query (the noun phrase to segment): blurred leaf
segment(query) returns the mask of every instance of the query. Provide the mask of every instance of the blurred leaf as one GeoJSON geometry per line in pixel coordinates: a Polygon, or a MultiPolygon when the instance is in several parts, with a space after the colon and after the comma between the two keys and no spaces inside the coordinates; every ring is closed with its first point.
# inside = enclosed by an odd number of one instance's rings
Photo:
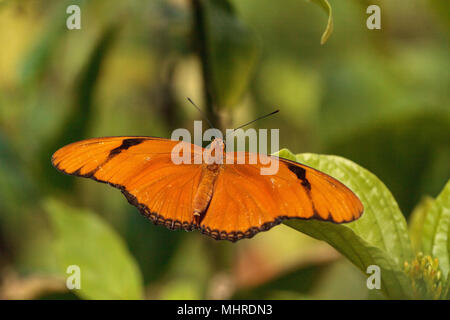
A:
{"type": "MultiPolygon", "coordinates": [[[[12,147],[7,138],[0,131],[0,177],[0,209],[6,213],[10,212],[12,213],[30,203],[36,202],[36,191],[32,182],[29,178],[26,171],[24,172],[20,157],[12,147]]],[[[6,215],[0,215],[0,219],[6,215]]]]}
{"type": "Polygon", "coordinates": [[[434,258],[438,258],[440,267],[445,279],[450,272],[450,188],[450,180],[449,180],[440,194],[432,204],[426,214],[426,215],[423,227],[422,238],[422,249],[424,254],[430,255],[434,258]]]}
{"type": "Polygon", "coordinates": [[[346,224],[336,224],[314,220],[289,220],[284,223],[319,240],[326,241],[354,263],[359,269],[365,273],[369,265],[377,265],[381,268],[382,280],[382,290],[389,298],[404,298],[409,297],[411,289],[409,280],[403,270],[403,262],[411,260],[413,254],[408,236],[406,222],[398,207],[397,203],[389,191],[377,177],[365,169],[348,160],[341,157],[311,154],[302,154],[294,155],[289,151],[284,149],[279,152],[280,157],[292,159],[310,166],[333,176],[345,184],[357,194],[363,203],[365,210],[361,218],[356,221],[346,224]]]}
{"type": "Polygon", "coordinates": [[[194,281],[187,279],[179,279],[177,280],[169,281],[163,288],[160,294],[159,299],[164,300],[197,300],[202,299],[203,295],[203,290],[202,286],[194,281]]]}
{"type": "Polygon", "coordinates": [[[0,233],[0,266],[7,263],[6,259],[13,258],[17,258],[19,249],[27,245],[27,236],[24,232],[28,226],[36,227],[35,215],[29,215],[29,210],[33,210],[38,199],[39,195],[36,187],[23,166],[22,159],[15,149],[7,137],[0,132],[0,233]]]}
{"type": "Polygon", "coordinates": [[[21,66],[19,68],[20,77],[23,83],[26,84],[36,81],[46,72],[52,60],[52,57],[62,39],[64,34],[68,30],[65,26],[66,17],[67,17],[65,8],[69,5],[69,1],[63,1],[53,8],[53,11],[48,20],[47,26],[43,30],[30,51],[26,55],[21,66]]]}
{"type": "Polygon", "coordinates": [[[41,156],[41,171],[46,181],[51,181],[52,186],[67,190],[72,188],[74,180],[67,177],[59,173],[51,166],[50,159],[52,154],[58,149],[67,144],[86,138],[86,134],[89,129],[93,114],[93,99],[100,75],[102,66],[106,56],[109,52],[114,41],[118,30],[116,25],[110,25],[102,34],[91,54],[86,65],[82,71],[76,83],[74,102],[72,108],[68,114],[59,132],[55,133],[54,137],[43,149],[41,156]]]}
{"type": "Polygon", "coordinates": [[[270,59],[260,67],[260,76],[257,83],[260,99],[264,99],[265,104],[275,106],[279,105],[282,106],[282,116],[293,126],[299,129],[307,125],[311,125],[315,119],[321,103],[322,86],[321,79],[318,72],[313,68],[300,64],[298,60],[291,59],[284,57],[270,59]]]}
{"type": "Polygon", "coordinates": [[[228,0],[210,0],[201,2],[204,6],[207,49],[208,55],[208,66],[213,88],[214,101],[218,107],[230,107],[236,104],[247,88],[257,56],[258,50],[256,39],[254,35],[237,16],[234,9],[228,0]]]}
{"type": "MultiPolygon", "coordinates": [[[[391,115],[377,121],[373,119],[370,124],[363,125],[353,129],[343,136],[330,139],[326,148],[326,153],[338,154],[352,160],[374,172],[389,188],[394,195],[404,214],[408,216],[414,207],[420,200],[423,194],[437,195],[450,173],[449,159],[450,151],[450,129],[450,113],[446,111],[430,110],[394,116],[391,115]],[[430,168],[437,173],[431,175],[430,168]]],[[[352,112],[357,112],[355,108],[352,112]]],[[[335,122],[340,123],[340,119],[335,122]]]]}
{"type": "Polygon", "coordinates": [[[275,299],[279,292],[290,292],[297,297],[292,296],[291,299],[300,299],[307,296],[314,285],[320,274],[323,270],[325,266],[318,264],[320,265],[310,265],[305,267],[281,274],[272,280],[254,288],[247,288],[241,289],[234,293],[232,299],[236,300],[245,299],[257,300],[266,299],[275,299]]]}
{"type": "Polygon", "coordinates": [[[73,291],[81,297],[88,299],[141,299],[143,290],[140,271],[134,259],[131,255],[122,239],[94,213],[86,210],[72,208],[56,200],[48,199],[44,204],[55,234],[55,243],[60,274],[67,277],[66,270],[69,265],[79,265],[81,272],[81,289],[73,291]]]}
{"type": "Polygon", "coordinates": [[[308,295],[290,291],[275,290],[270,292],[270,293],[267,297],[268,300],[315,300],[314,298],[308,295]]]}
{"type": "Polygon", "coordinates": [[[369,290],[377,292],[379,290],[370,290],[367,288],[366,281],[367,274],[363,274],[358,271],[355,265],[354,265],[348,260],[341,257],[340,259],[330,264],[324,271],[310,294],[316,299],[339,300],[344,300],[367,299],[369,290]]]}
{"type": "Polygon", "coordinates": [[[450,12],[450,2],[447,0],[430,0],[428,1],[430,5],[437,13],[441,17],[447,28],[450,26],[450,18],[448,13],[450,12]]]}
{"type": "Polygon", "coordinates": [[[321,38],[321,45],[325,44],[328,39],[333,31],[333,18],[332,9],[328,1],[326,0],[308,0],[315,3],[319,5],[324,9],[328,16],[328,20],[326,28],[321,38]]]}
{"type": "Polygon", "coordinates": [[[414,209],[409,218],[409,222],[408,224],[409,228],[409,232],[412,243],[413,248],[416,253],[422,250],[422,243],[423,229],[426,215],[434,203],[434,199],[430,197],[424,197],[420,203],[414,209]]]}
{"type": "Polygon", "coordinates": [[[126,200],[126,208],[120,212],[124,219],[121,223],[121,227],[126,227],[124,234],[127,244],[141,268],[145,284],[156,282],[167,272],[168,265],[181,241],[183,241],[184,231],[173,231],[161,226],[154,226],[152,222],[139,214],[135,207],[130,206],[126,200]]]}
{"type": "Polygon", "coordinates": [[[211,275],[211,269],[210,260],[207,253],[206,241],[211,241],[194,234],[189,234],[181,244],[174,256],[167,271],[167,276],[168,280],[161,292],[159,298],[162,299],[201,299],[205,297],[208,281],[211,275]]]}

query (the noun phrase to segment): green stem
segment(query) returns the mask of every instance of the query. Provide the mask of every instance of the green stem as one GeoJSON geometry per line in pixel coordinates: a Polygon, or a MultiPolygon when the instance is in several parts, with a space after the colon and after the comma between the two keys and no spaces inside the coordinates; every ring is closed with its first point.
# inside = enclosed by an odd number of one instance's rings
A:
{"type": "Polygon", "coordinates": [[[192,0],[193,20],[193,28],[197,53],[200,59],[202,71],[204,97],[206,110],[206,115],[208,118],[216,128],[223,130],[220,123],[219,116],[215,110],[214,106],[215,104],[213,90],[213,77],[210,64],[208,50],[208,44],[204,6],[201,0],[192,0]]]}

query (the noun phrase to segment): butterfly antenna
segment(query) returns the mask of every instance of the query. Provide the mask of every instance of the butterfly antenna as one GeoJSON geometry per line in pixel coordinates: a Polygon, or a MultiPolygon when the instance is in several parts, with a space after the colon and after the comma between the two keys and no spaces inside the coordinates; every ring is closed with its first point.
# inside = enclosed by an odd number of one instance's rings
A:
{"type": "MultiPolygon", "coordinates": [[[[259,117],[253,120],[238,127],[232,130],[229,134],[232,134],[237,130],[246,126],[257,121],[268,117],[279,112],[279,110],[276,110],[270,113],[259,117]]],[[[227,136],[228,138],[228,135],[227,136]]]]}
{"type": "Polygon", "coordinates": [[[214,128],[214,127],[210,121],[207,117],[205,113],[188,97],[187,98],[187,99],[200,113],[208,123],[210,127],[210,128],[214,128]]]}

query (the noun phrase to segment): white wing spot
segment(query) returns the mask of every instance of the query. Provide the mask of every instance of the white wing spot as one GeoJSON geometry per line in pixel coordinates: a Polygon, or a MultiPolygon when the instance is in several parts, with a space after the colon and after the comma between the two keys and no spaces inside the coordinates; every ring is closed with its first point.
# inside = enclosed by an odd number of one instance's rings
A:
{"type": "Polygon", "coordinates": [[[272,184],[272,188],[276,188],[275,187],[276,180],[274,178],[270,178],[270,180],[272,184]]]}

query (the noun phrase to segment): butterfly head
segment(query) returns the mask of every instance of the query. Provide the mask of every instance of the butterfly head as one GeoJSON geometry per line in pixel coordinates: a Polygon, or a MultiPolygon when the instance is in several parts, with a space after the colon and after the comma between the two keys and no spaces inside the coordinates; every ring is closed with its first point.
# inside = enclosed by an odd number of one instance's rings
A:
{"type": "Polygon", "coordinates": [[[210,148],[218,151],[222,151],[223,152],[225,148],[225,144],[223,140],[220,138],[215,138],[212,142],[210,146],[210,148]]]}
{"type": "Polygon", "coordinates": [[[220,138],[215,138],[205,151],[206,152],[205,157],[205,163],[209,165],[212,164],[221,164],[223,163],[223,159],[225,147],[225,145],[224,141],[220,138]]]}

